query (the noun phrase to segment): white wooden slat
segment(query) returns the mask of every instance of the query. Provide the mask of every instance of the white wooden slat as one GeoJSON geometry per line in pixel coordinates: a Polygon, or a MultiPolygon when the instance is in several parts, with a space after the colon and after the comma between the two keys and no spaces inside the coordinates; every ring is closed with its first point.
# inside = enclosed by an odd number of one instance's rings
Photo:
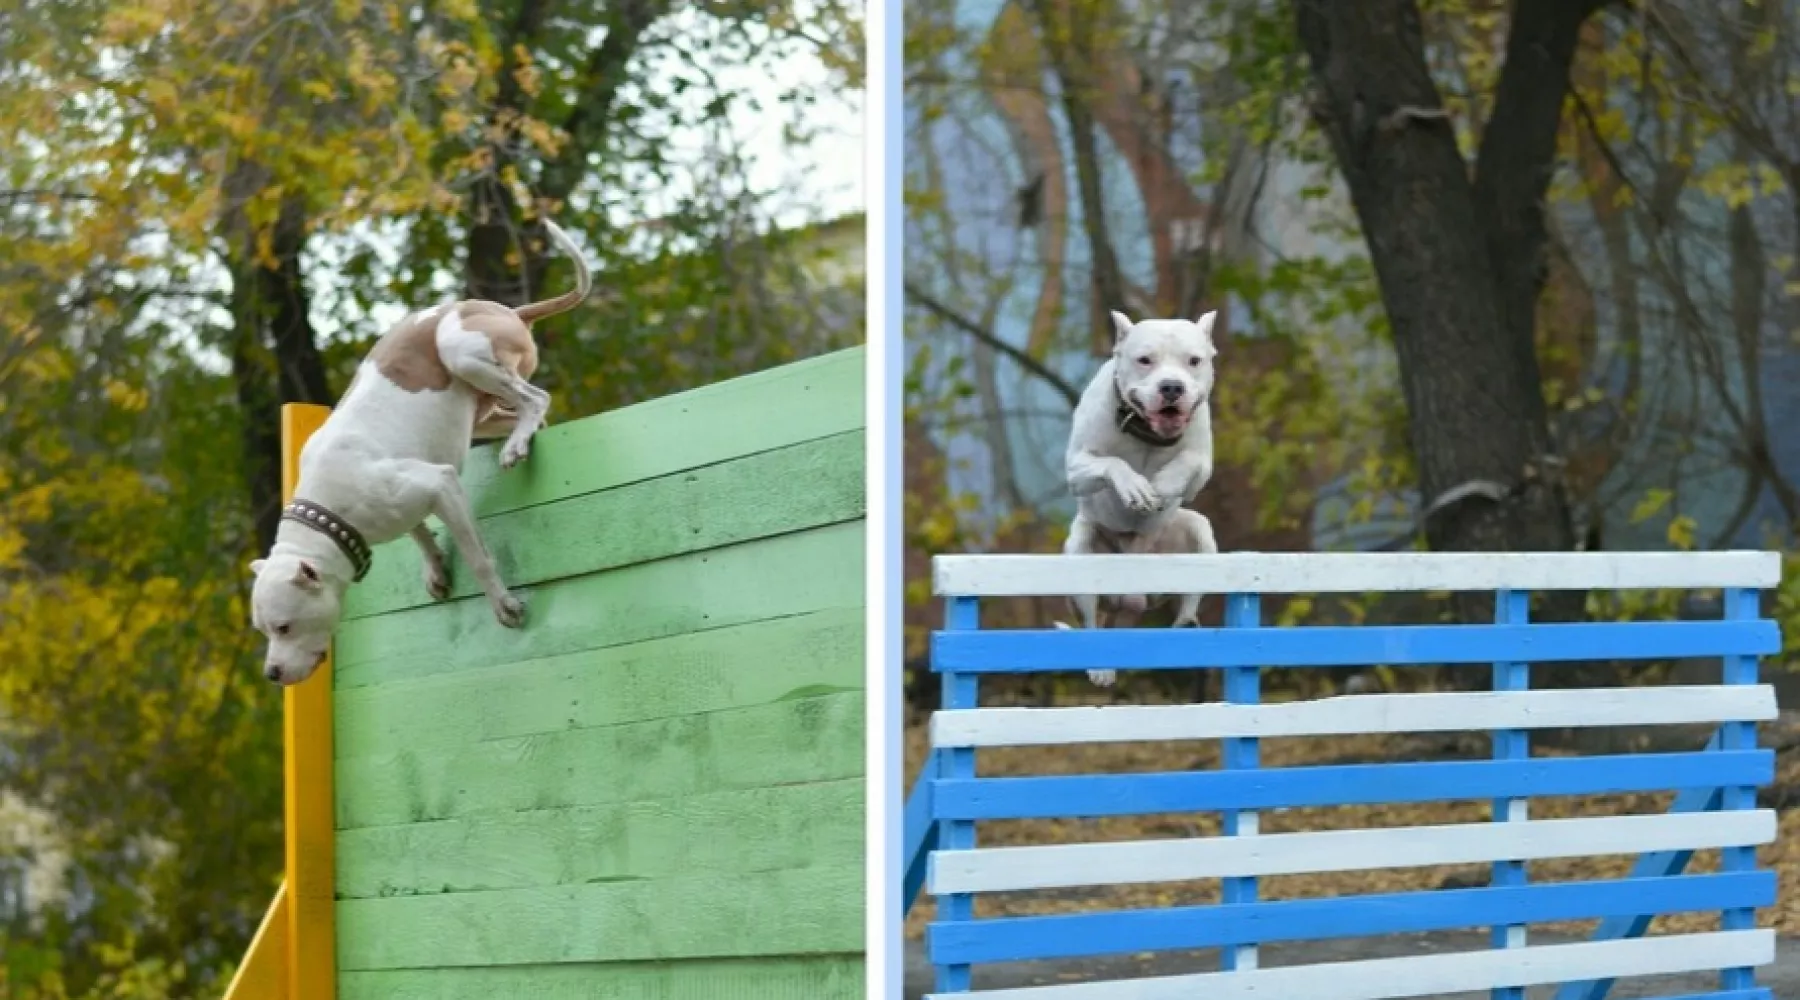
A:
{"type": "Polygon", "coordinates": [[[1780,582],[1780,554],[1760,551],[1701,552],[1471,553],[1227,553],[1212,555],[946,555],[933,559],[934,588],[938,595],[972,597],[1208,593],[1253,593],[1257,594],[1522,590],[1526,591],[1744,587],[1769,588],[1780,582]]]}
{"type": "Polygon", "coordinates": [[[1482,823],[1271,834],[1249,837],[1226,836],[936,851],[930,859],[926,885],[932,894],[973,893],[1377,869],[1746,846],[1768,843],[1775,839],[1777,824],[1773,810],[1747,810],[1717,813],[1679,813],[1529,821],[1503,824],[1482,823]]]}
{"type": "Polygon", "coordinates": [[[1429,693],[1343,696],[1277,704],[1224,704],[1031,708],[1006,707],[939,711],[929,725],[933,747],[984,747],[1227,738],[1592,727],[1773,720],[1778,714],[1774,689],[1767,685],[1696,685],[1641,688],[1562,689],[1537,691],[1429,693]]]}
{"type": "Polygon", "coordinates": [[[926,1000],[1274,1000],[1392,1000],[1568,982],[1766,965],[1774,962],[1776,941],[1773,929],[1689,934],[1529,947],[1515,950],[1487,950],[1188,975],[1052,985],[927,996],[926,1000]]]}

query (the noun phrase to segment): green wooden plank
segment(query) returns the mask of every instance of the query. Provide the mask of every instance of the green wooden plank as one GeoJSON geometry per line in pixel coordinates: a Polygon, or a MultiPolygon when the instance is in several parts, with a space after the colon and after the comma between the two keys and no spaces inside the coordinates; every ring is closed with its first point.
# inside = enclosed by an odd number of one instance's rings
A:
{"type": "Polygon", "coordinates": [[[518,590],[528,606],[524,627],[510,630],[498,624],[484,598],[468,598],[345,623],[336,634],[333,671],[336,687],[346,688],[550,656],[833,608],[862,608],[864,524],[859,520],[518,590]]]}
{"type": "Polygon", "coordinates": [[[446,967],[774,955],[835,954],[857,951],[863,944],[863,868],[862,864],[728,875],[341,901],[336,905],[339,969],[446,967]]]}
{"type": "Polygon", "coordinates": [[[698,960],[678,962],[540,965],[479,968],[346,971],[339,976],[339,1000],[860,1000],[864,995],[864,961],[861,955],[698,960]]]}
{"type": "Polygon", "coordinates": [[[345,758],[449,746],[461,743],[655,719],[748,706],[803,696],[859,689],[863,682],[864,610],[840,608],[493,667],[338,690],[334,699],[334,743],[336,755],[345,758]]]}
{"type": "Polygon", "coordinates": [[[860,691],[805,698],[707,714],[485,742],[439,750],[427,750],[337,761],[336,772],[337,826],[342,829],[447,819],[484,811],[537,810],[684,796],[724,790],[860,777],[863,767],[864,696],[860,691]]]}
{"type": "MultiPolygon", "coordinates": [[[[485,519],[480,528],[504,579],[515,588],[860,518],[865,510],[864,435],[857,430],[630,485],[503,513],[485,519]]],[[[433,603],[421,579],[421,554],[410,537],[377,548],[371,575],[346,595],[346,620],[433,603]]],[[[441,547],[450,555],[454,597],[478,596],[480,587],[441,525],[433,525],[441,547]]]]}
{"type": "Polygon", "coordinates": [[[485,516],[685,470],[825,436],[860,430],[864,422],[864,351],[858,347],[541,429],[534,440],[531,455],[514,469],[502,471],[497,466],[498,445],[484,445],[471,451],[461,473],[478,515],[485,516]]]}
{"type": "Polygon", "coordinates": [[[863,861],[863,780],[853,779],[732,791],[677,799],[646,800],[617,805],[479,815],[449,821],[344,831],[337,838],[337,892],[340,899],[432,894],[713,875],[725,878],[743,872],[858,865],[863,861]]]}

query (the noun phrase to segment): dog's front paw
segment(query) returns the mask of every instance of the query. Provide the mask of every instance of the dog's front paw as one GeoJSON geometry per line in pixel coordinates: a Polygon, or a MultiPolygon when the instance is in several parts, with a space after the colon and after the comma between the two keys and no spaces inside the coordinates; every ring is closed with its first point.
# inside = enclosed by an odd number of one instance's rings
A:
{"type": "Polygon", "coordinates": [[[491,604],[497,619],[502,626],[509,628],[518,628],[522,626],[525,616],[525,607],[522,601],[512,594],[508,593],[491,604]]]}
{"type": "Polygon", "coordinates": [[[1197,628],[1199,623],[1196,616],[1184,616],[1174,620],[1171,627],[1176,628],[1197,628]]]}
{"type": "Polygon", "coordinates": [[[1087,672],[1090,680],[1094,684],[1101,687],[1110,687],[1116,682],[1117,671],[1113,669],[1092,669],[1087,672]]]}
{"type": "Polygon", "coordinates": [[[1139,513],[1152,513],[1162,508],[1163,500],[1148,479],[1134,472],[1128,472],[1118,484],[1118,491],[1121,499],[1130,510],[1139,513]]]}
{"type": "Polygon", "coordinates": [[[451,591],[451,581],[447,567],[441,564],[433,565],[428,563],[424,568],[423,577],[425,586],[429,595],[435,600],[441,601],[449,598],[451,591]]]}

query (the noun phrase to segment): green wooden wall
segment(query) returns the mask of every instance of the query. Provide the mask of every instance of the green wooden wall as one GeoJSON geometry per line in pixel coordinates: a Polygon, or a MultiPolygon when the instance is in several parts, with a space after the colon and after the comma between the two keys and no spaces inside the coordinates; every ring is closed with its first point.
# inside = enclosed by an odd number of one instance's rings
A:
{"type": "Polygon", "coordinates": [[[501,474],[490,445],[470,456],[464,478],[504,577],[529,605],[524,629],[503,630],[459,561],[452,601],[433,604],[424,592],[416,547],[406,538],[379,550],[336,638],[335,685],[338,964],[342,1000],[598,1000],[825,1000],[863,996],[863,351],[856,348],[541,431],[525,464],[501,474]]]}

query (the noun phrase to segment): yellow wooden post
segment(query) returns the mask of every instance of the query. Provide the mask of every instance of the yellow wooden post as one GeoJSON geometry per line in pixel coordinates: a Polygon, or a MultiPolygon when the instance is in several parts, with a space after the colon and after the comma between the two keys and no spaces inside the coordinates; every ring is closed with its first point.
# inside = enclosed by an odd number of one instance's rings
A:
{"type": "MultiPolygon", "coordinates": [[[[224,996],[224,1000],[336,1000],[334,884],[335,840],[331,661],[330,657],[308,681],[284,689],[284,773],[285,877],[224,996]]],[[[309,437],[323,424],[331,409],[313,404],[285,404],[281,411],[283,501],[291,499],[297,484],[300,452],[309,437]]]]}
{"type": "MultiPolygon", "coordinates": [[[[284,711],[286,881],[284,887],[288,900],[288,983],[293,1000],[336,1000],[334,885],[335,843],[332,701],[332,665],[330,655],[309,680],[286,688],[284,711]]],[[[329,407],[310,404],[287,404],[282,407],[283,500],[291,499],[297,484],[301,449],[330,413],[329,407]]]]}

